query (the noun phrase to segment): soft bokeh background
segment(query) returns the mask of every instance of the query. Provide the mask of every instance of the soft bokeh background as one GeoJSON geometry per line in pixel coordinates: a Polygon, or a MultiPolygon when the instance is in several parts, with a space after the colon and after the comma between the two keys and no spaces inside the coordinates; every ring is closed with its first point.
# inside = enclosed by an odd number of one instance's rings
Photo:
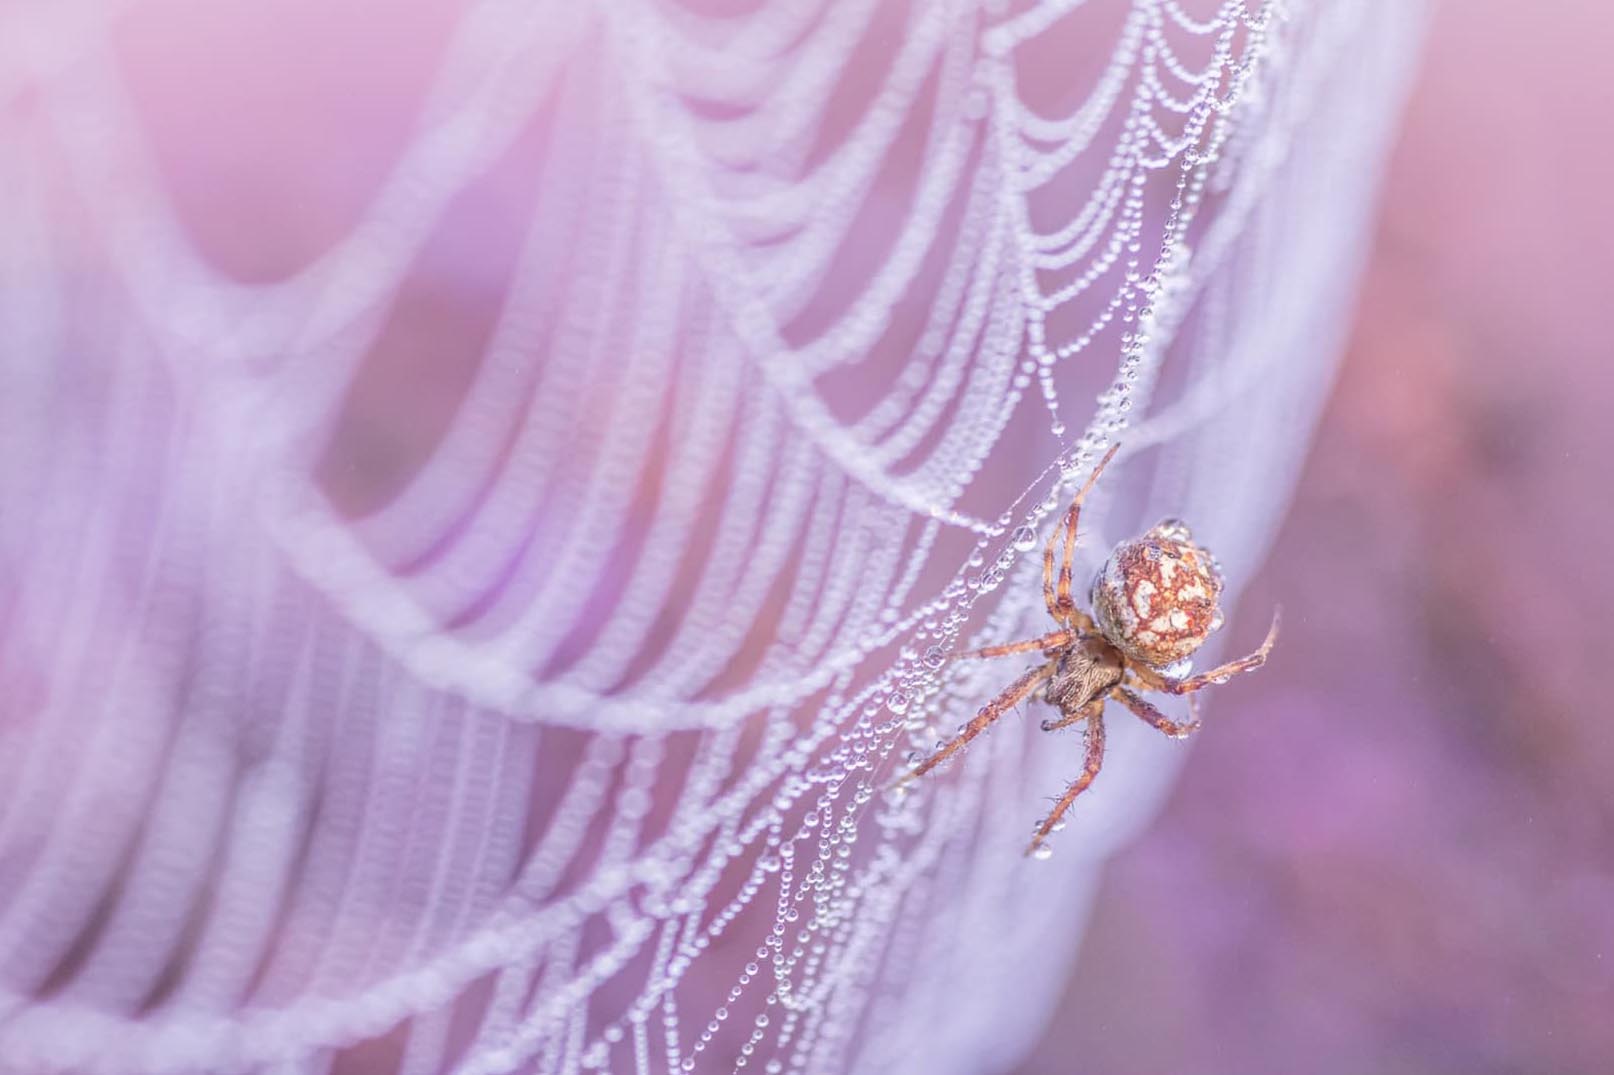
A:
{"type": "Polygon", "coordinates": [[[1607,294],[1614,279],[1614,162],[1603,70],[1614,36],[1614,7],[1577,0],[1528,5],[1472,0],[1439,10],[1390,174],[1355,336],[1289,519],[1263,578],[1245,600],[1248,618],[1280,599],[1289,613],[1281,656],[1259,676],[1223,688],[1170,805],[1146,836],[1112,863],[1068,997],[1023,1075],[1177,1073],[1603,1073],[1614,1070],[1614,730],[1611,714],[1614,498],[1614,327],[1607,294]]]}

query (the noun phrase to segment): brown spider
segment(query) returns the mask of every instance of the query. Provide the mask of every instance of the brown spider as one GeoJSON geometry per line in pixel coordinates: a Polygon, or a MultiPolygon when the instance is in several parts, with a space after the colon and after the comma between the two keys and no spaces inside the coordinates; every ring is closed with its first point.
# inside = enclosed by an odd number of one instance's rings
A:
{"type": "Polygon", "coordinates": [[[1170,668],[1197,650],[1223,622],[1218,602],[1223,585],[1219,567],[1209,551],[1194,543],[1187,527],[1178,520],[1164,520],[1140,537],[1117,545],[1096,577],[1091,591],[1092,617],[1077,607],[1071,597],[1072,565],[1080,507],[1117,449],[1112,447],[1074,498],[1061,525],[1049,539],[1044,552],[1044,595],[1048,610],[1060,628],[1042,637],[955,654],[960,658],[987,658],[1040,650],[1045,661],[1021,676],[989,703],[952,739],[896,782],[899,786],[924,775],[956,753],[1013,707],[1037,692],[1060,711],[1060,718],[1042,722],[1043,731],[1056,731],[1085,720],[1086,753],[1083,771],[1037,828],[1026,854],[1046,855],[1045,841],[1075,800],[1093,782],[1102,764],[1105,736],[1103,713],[1106,699],[1113,699],[1168,736],[1184,738],[1200,727],[1194,692],[1263,665],[1280,629],[1277,613],[1262,645],[1251,654],[1198,675],[1179,677],[1170,668]],[[1190,720],[1175,723],[1137,692],[1152,691],[1189,696],[1190,720]],[[1063,544],[1056,588],[1054,570],[1055,548],[1063,544]]]}

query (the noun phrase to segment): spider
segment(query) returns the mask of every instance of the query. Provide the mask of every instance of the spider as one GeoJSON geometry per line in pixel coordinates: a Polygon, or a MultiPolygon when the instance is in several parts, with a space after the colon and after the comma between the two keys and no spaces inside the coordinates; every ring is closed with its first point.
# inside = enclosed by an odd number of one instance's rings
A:
{"type": "Polygon", "coordinates": [[[1026,853],[1041,857],[1049,853],[1045,841],[1078,796],[1090,786],[1101,768],[1105,742],[1103,712],[1107,700],[1114,700],[1169,737],[1185,738],[1200,727],[1195,692],[1261,666],[1276,641],[1280,622],[1277,612],[1262,646],[1250,654],[1198,675],[1183,676],[1184,662],[1223,622],[1218,600],[1224,585],[1215,557],[1194,542],[1187,526],[1175,519],[1164,520],[1140,537],[1117,545],[1093,581],[1090,599],[1092,616],[1078,608],[1071,597],[1072,563],[1081,505],[1118,449],[1116,445],[1100,460],[1044,548],[1043,596],[1057,629],[1040,637],[956,654],[957,659],[990,658],[1040,650],[1044,662],[1024,673],[988,704],[951,739],[897,781],[897,787],[922,776],[950,758],[1020,702],[1038,693],[1059,711],[1059,718],[1042,721],[1043,731],[1057,731],[1085,721],[1085,765],[1037,828],[1026,853]],[[1174,722],[1141,695],[1145,690],[1189,697],[1190,720],[1174,722]],[[1055,551],[1062,545],[1056,588],[1054,567],[1055,551]]]}

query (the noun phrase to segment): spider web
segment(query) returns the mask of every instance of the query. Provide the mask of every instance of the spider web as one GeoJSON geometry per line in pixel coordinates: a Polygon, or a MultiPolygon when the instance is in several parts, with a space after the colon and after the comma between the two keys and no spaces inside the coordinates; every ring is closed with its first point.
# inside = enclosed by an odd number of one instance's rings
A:
{"type": "Polygon", "coordinates": [[[949,668],[946,651],[1044,630],[1036,550],[1069,493],[1111,442],[1125,445],[1083,517],[1082,573],[1116,540],[1168,513],[1190,519],[1238,585],[1257,566],[1288,495],[1337,350],[1376,175],[1421,16],[1402,0],[988,3],[839,0],[761,5],[473,0],[459,12],[414,129],[359,220],[316,258],[275,280],[246,282],[212,262],[186,228],[117,57],[116,27],[141,5],[57,5],[0,18],[0,184],[9,192],[0,263],[0,1069],[31,1072],[985,1071],[1003,1069],[1036,1033],[1074,950],[1098,865],[1155,807],[1178,761],[1168,741],[1117,721],[1106,771],[1045,864],[1020,859],[1038,801],[1076,773],[1079,749],[1007,719],[957,766],[900,797],[881,791],[904,754],[928,748],[1015,674],[1014,662],[949,668]],[[421,343],[420,282],[449,277],[496,301],[475,346],[421,343]]]}

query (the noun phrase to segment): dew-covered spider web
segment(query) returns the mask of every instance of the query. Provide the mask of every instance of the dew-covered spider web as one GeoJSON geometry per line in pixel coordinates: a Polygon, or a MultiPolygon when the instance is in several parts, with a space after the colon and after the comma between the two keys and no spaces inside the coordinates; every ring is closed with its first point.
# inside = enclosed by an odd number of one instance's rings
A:
{"type": "MultiPolygon", "coordinates": [[[[207,4],[61,2],[0,10],[0,1031],[0,1070],[31,1073],[988,1072],[1008,1067],[1038,1032],[1074,954],[1099,864],[1158,804],[1182,749],[1134,721],[1115,720],[1105,770],[1044,863],[1021,858],[1031,826],[1080,765],[1080,739],[1039,733],[1031,705],[904,797],[883,791],[909,752],[928,749],[1020,671],[1016,661],[949,665],[947,651],[1045,632],[1038,555],[1053,516],[1110,442],[1124,445],[1084,514],[1078,577],[1088,577],[1110,544],[1169,514],[1188,518],[1238,587],[1256,567],[1289,495],[1335,356],[1420,15],[1408,0],[920,0],[472,1],[445,7],[420,92],[361,118],[333,95],[329,125],[353,136],[395,124],[386,167],[346,219],[297,263],[232,264],[194,206],[242,183],[288,184],[282,202],[315,214],[321,202],[295,183],[320,155],[288,145],[210,188],[192,167],[207,142],[169,113],[220,109],[161,42],[220,29],[207,4]]],[[[374,20],[350,69],[376,69],[395,46],[388,9],[353,2],[318,17],[374,20]]],[[[1258,639],[1265,608],[1219,635],[1217,650],[1258,639]]],[[[283,230],[248,215],[229,226],[271,244],[283,230]]]]}

